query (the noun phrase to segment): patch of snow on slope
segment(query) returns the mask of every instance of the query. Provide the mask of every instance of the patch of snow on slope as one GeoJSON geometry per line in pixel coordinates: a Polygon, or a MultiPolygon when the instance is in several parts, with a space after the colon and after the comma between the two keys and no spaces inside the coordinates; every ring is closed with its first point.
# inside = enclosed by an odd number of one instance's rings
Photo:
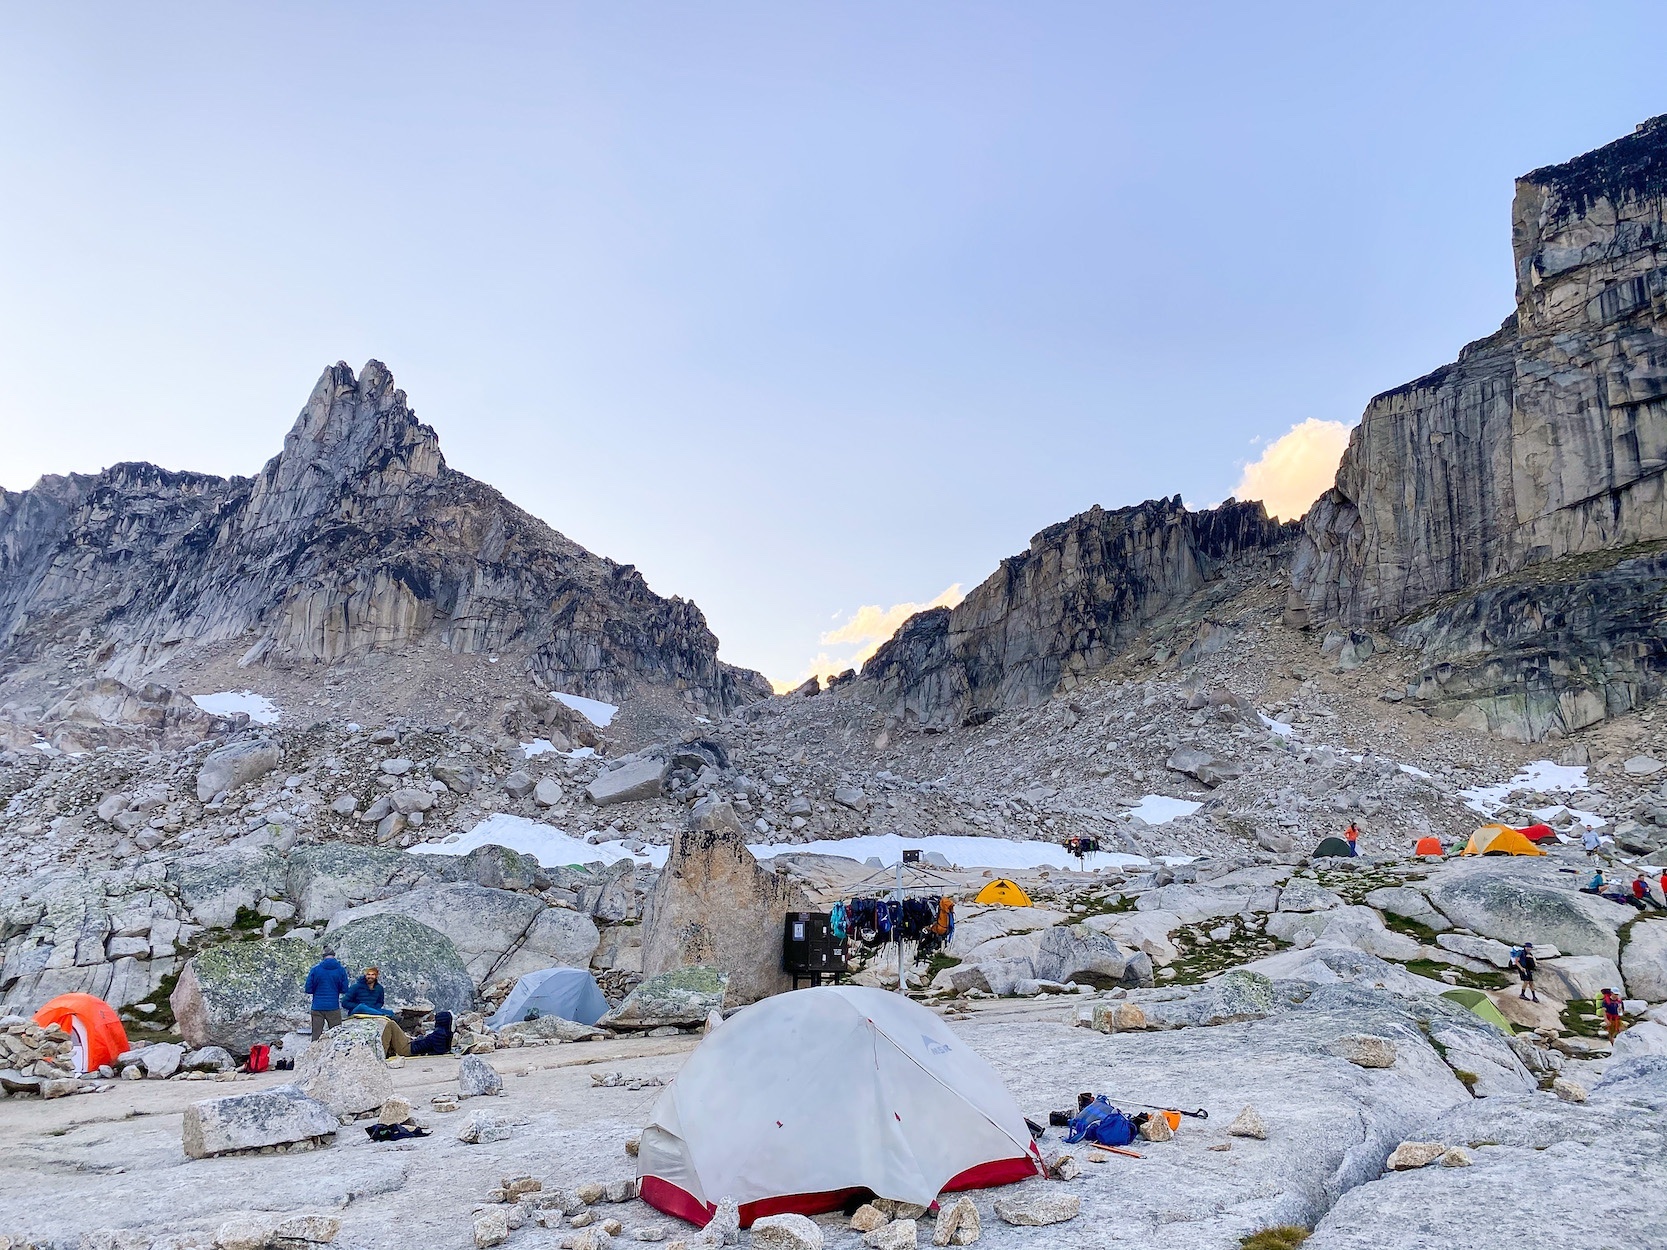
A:
{"type": "Polygon", "coordinates": [[[1201,807],[1201,803],[1160,795],[1150,794],[1142,797],[1140,803],[1128,811],[1130,815],[1137,817],[1149,825],[1162,824],[1174,819],[1194,813],[1201,807]]]}
{"type": "Polygon", "coordinates": [[[268,725],[277,724],[281,716],[278,707],[270,700],[249,690],[238,692],[225,691],[204,695],[192,695],[192,700],[198,707],[215,715],[231,715],[237,713],[246,713],[253,724],[268,725]]]}
{"type": "MultiPolygon", "coordinates": [[[[1016,841],[991,837],[936,835],[906,839],[897,834],[887,834],[803,843],[757,843],[749,847],[756,858],[765,859],[784,853],[808,853],[841,856],[861,862],[872,856],[895,865],[903,848],[937,851],[952,863],[965,868],[1018,869],[1041,867],[1076,868],[1076,860],[1061,846],[1046,842],[1016,841]]],[[[454,834],[439,842],[414,845],[410,851],[423,854],[464,855],[483,845],[494,844],[536,857],[545,867],[635,859],[659,867],[667,861],[668,847],[651,846],[633,854],[618,840],[593,845],[554,826],[523,817],[497,812],[465,833],[454,834]]],[[[1086,857],[1089,867],[1144,865],[1148,860],[1123,853],[1104,852],[1086,857]]]]}
{"type": "Polygon", "coordinates": [[[606,728],[619,710],[618,706],[585,697],[559,692],[551,692],[553,697],[585,716],[592,724],[600,728],[606,728]]]}
{"type": "Polygon", "coordinates": [[[1509,780],[1492,786],[1470,788],[1458,792],[1467,807],[1490,818],[1504,807],[1513,794],[1530,790],[1545,792],[1576,792],[1588,789],[1585,766],[1563,766],[1547,760],[1529,763],[1509,780]]]}

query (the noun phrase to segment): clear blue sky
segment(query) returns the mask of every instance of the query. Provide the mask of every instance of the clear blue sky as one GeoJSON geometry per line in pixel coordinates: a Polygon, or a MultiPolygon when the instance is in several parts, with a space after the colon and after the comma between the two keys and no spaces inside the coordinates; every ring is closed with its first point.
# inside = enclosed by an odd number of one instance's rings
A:
{"type": "Polygon", "coordinates": [[[859,606],[931,599],[952,582],[974,585],[1041,527],[1085,508],[1175,493],[1206,505],[1230,492],[1255,448],[1309,417],[1353,422],[1369,396],[1447,361],[1510,312],[1509,208],[1513,176],[1605,143],[1667,107],[1659,4],[1144,5],[1084,4],[27,4],[0,5],[0,484],[133,459],[220,473],[252,473],[272,454],[325,364],[385,360],[451,461],[598,552],[641,567],[655,590],[699,601],[731,660],[792,677],[859,606]]]}

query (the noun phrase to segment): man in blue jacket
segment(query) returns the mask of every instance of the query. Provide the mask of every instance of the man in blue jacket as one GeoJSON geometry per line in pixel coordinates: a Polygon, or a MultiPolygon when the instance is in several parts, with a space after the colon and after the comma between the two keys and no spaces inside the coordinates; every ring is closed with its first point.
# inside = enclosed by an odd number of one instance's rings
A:
{"type": "Polygon", "coordinates": [[[349,989],[349,980],[345,967],[336,959],[334,950],[326,949],[321,960],[309,971],[304,988],[311,997],[311,1014],[312,1036],[315,1041],[329,1028],[342,1023],[341,996],[349,989]]]}
{"type": "Polygon", "coordinates": [[[397,1019],[396,1013],[385,1008],[385,990],[379,981],[379,970],[374,966],[368,966],[364,973],[343,996],[341,1005],[346,1015],[375,1015],[397,1019]]]}

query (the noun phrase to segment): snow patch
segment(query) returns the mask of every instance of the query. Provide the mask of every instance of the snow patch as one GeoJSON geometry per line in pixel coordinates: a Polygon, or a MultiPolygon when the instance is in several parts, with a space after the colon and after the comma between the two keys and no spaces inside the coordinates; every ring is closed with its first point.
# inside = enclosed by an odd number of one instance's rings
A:
{"type": "Polygon", "coordinates": [[[1155,794],[1142,796],[1141,802],[1129,810],[1130,815],[1137,817],[1149,825],[1163,824],[1180,817],[1191,815],[1201,807],[1202,803],[1155,794]]]}
{"type": "MultiPolygon", "coordinates": [[[[900,860],[903,848],[935,851],[962,868],[1021,869],[1040,867],[1075,868],[1078,862],[1063,847],[1049,842],[1017,841],[991,837],[938,835],[911,838],[887,834],[803,843],[759,843],[748,846],[756,858],[763,860],[781,854],[804,853],[838,856],[861,862],[872,856],[892,865],[900,860]]],[[[465,855],[483,845],[494,844],[534,857],[546,867],[602,862],[611,863],[627,859],[663,867],[669,854],[667,847],[653,846],[632,853],[618,839],[592,844],[552,825],[505,813],[496,813],[466,832],[451,835],[441,841],[412,846],[412,854],[465,855]]],[[[1142,857],[1114,852],[1103,852],[1086,857],[1088,867],[1142,866],[1150,862],[1142,857]]]]}
{"type": "Polygon", "coordinates": [[[192,695],[192,700],[199,708],[212,714],[225,716],[245,712],[253,724],[270,725],[278,723],[281,710],[269,699],[248,690],[239,692],[224,691],[205,695],[192,695]]]}
{"type": "Polygon", "coordinates": [[[564,758],[575,760],[588,758],[595,755],[595,749],[588,747],[583,747],[567,752],[560,752],[548,739],[537,738],[529,742],[521,743],[520,748],[525,758],[530,759],[545,753],[554,753],[564,758]]]}
{"type": "Polygon", "coordinates": [[[585,697],[559,692],[551,692],[553,697],[585,716],[595,727],[606,728],[619,710],[618,706],[585,697]]]}
{"type": "Polygon", "coordinates": [[[1576,792],[1588,789],[1587,775],[1585,766],[1563,766],[1548,760],[1539,760],[1528,764],[1509,780],[1495,785],[1462,790],[1458,793],[1468,808],[1490,818],[1505,806],[1512,795],[1527,790],[1547,792],[1576,792]]]}
{"type": "Polygon", "coordinates": [[[1273,734],[1283,737],[1292,737],[1295,731],[1294,725],[1276,720],[1264,714],[1259,714],[1259,718],[1266,729],[1273,734]]]}

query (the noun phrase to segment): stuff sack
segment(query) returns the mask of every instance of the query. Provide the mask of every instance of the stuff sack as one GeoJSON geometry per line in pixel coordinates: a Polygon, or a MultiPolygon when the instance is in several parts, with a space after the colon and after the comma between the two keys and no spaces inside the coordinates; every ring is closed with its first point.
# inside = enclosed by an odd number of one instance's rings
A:
{"type": "Polygon", "coordinates": [[[270,1046],[263,1044],[258,1044],[251,1047],[247,1065],[248,1073],[258,1073],[267,1071],[270,1066],[270,1046]]]}
{"type": "Polygon", "coordinates": [[[1071,1119],[1065,1144],[1076,1144],[1084,1141],[1107,1146],[1124,1146],[1133,1141],[1138,1133],[1135,1122],[1105,1100],[1104,1096],[1098,1096],[1071,1119]]]}

